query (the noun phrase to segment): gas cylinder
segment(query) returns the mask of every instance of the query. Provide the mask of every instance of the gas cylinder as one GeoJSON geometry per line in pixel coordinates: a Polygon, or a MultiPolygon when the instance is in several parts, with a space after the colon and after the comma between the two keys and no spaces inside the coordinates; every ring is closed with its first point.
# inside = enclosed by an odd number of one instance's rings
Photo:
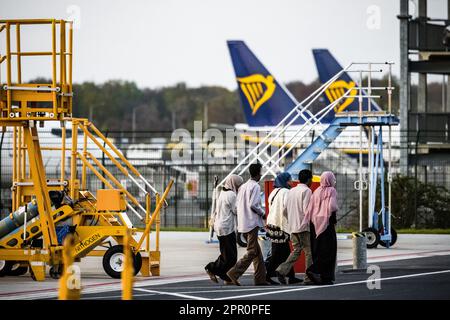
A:
{"type": "Polygon", "coordinates": [[[4,237],[18,228],[23,226],[25,218],[25,209],[26,211],[26,217],[27,221],[29,221],[38,215],[38,208],[37,203],[35,199],[34,199],[25,206],[22,206],[17,210],[2,220],[0,222],[0,238],[4,237]]]}

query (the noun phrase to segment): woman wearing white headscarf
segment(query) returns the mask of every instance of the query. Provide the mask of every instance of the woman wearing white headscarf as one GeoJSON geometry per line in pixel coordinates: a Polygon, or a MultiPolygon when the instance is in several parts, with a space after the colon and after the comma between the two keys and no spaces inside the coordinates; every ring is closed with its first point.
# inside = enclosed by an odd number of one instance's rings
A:
{"type": "Polygon", "coordinates": [[[235,175],[231,175],[224,183],[223,189],[218,197],[216,209],[211,218],[210,224],[214,226],[214,230],[218,237],[220,249],[220,254],[216,261],[208,263],[205,268],[205,270],[213,282],[218,283],[217,276],[221,278],[225,284],[232,284],[231,280],[226,274],[230,268],[234,266],[237,260],[236,229],[236,216],[237,212],[236,207],[236,196],[239,188],[243,183],[242,177],[235,175]]]}
{"type": "MultiPolygon", "coordinates": [[[[287,172],[278,174],[274,182],[274,189],[270,194],[268,199],[269,203],[269,213],[267,219],[267,224],[265,228],[267,232],[266,234],[271,242],[271,254],[266,261],[266,281],[275,285],[279,284],[271,279],[271,277],[277,276],[276,269],[287,259],[291,252],[289,241],[290,240],[286,204],[287,196],[292,185],[292,176],[287,172]]],[[[289,284],[293,284],[302,282],[302,280],[296,278],[294,269],[291,267],[287,275],[289,284]]],[[[286,284],[284,277],[277,277],[283,280],[282,284],[286,284]]]]}

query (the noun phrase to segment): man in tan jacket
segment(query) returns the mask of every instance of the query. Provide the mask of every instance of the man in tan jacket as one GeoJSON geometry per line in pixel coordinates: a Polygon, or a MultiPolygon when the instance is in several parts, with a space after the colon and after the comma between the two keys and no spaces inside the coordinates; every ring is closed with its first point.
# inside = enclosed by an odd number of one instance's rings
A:
{"type": "MultiPolygon", "coordinates": [[[[287,284],[285,278],[300,256],[303,249],[305,251],[306,267],[307,268],[312,264],[312,260],[309,225],[301,227],[306,210],[307,210],[312,192],[309,187],[312,181],[312,172],[309,170],[302,170],[299,174],[299,179],[300,183],[295,187],[289,190],[286,201],[287,219],[288,230],[291,236],[293,250],[285,262],[281,264],[276,270],[278,280],[283,284],[287,284]]],[[[305,276],[304,284],[309,284],[312,282],[305,276]]]]}

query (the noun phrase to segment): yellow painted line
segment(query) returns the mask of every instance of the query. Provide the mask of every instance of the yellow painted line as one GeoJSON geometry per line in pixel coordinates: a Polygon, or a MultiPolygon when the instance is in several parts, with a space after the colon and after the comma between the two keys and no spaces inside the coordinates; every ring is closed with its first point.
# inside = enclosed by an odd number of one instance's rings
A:
{"type": "MultiPolygon", "coordinates": [[[[243,134],[240,135],[243,140],[253,142],[258,143],[264,139],[262,138],[261,138],[249,135],[243,134]]],[[[284,144],[281,142],[272,142],[274,143],[270,143],[270,145],[277,146],[275,147],[280,147],[284,144]]],[[[292,144],[287,144],[288,145],[284,146],[288,148],[292,146],[292,144]]],[[[269,143],[270,142],[266,142],[266,144],[269,144],[269,143]]]]}
{"type": "MultiPolygon", "coordinates": [[[[359,149],[338,149],[347,154],[359,154],[359,149]]],[[[362,152],[362,154],[369,154],[369,150],[367,149],[363,149],[362,152]]],[[[374,154],[378,153],[377,152],[375,149],[374,154]]]]}

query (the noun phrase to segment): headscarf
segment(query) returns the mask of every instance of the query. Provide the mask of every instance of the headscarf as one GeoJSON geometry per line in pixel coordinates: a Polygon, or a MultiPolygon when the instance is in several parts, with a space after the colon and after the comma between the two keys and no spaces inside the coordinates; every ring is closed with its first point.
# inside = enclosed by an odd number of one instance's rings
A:
{"type": "Polygon", "coordinates": [[[224,184],[224,188],[234,191],[236,194],[238,190],[238,189],[243,183],[243,178],[237,175],[233,174],[225,180],[224,184]]]}
{"type": "Polygon", "coordinates": [[[287,227],[286,208],[286,198],[288,191],[287,189],[290,189],[288,182],[292,180],[291,176],[288,172],[284,172],[277,175],[274,184],[274,189],[269,196],[269,213],[267,219],[267,223],[266,227],[267,235],[271,241],[278,243],[283,243],[289,239],[289,234],[285,231],[289,228],[287,227]]]}
{"type": "Polygon", "coordinates": [[[337,201],[337,193],[335,188],[336,180],[334,174],[330,171],[326,171],[322,173],[320,180],[320,186],[316,189],[311,197],[302,225],[313,222],[317,238],[328,226],[330,217],[332,213],[338,210],[337,201]]]}
{"type": "Polygon", "coordinates": [[[331,171],[326,171],[322,173],[320,180],[320,185],[317,189],[318,195],[322,201],[330,197],[334,194],[336,194],[336,190],[335,187],[336,183],[336,179],[334,175],[331,171]]]}
{"type": "Polygon", "coordinates": [[[287,172],[283,172],[283,173],[278,174],[274,182],[274,187],[277,188],[285,188],[289,189],[291,188],[288,183],[288,182],[292,180],[292,179],[291,175],[287,172]]]}

